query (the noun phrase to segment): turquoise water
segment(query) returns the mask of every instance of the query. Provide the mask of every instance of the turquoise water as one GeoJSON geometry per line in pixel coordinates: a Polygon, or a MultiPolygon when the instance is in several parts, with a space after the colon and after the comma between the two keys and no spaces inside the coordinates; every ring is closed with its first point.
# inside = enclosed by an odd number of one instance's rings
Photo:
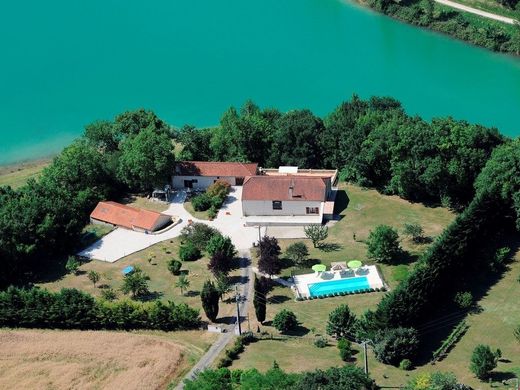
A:
{"type": "Polygon", "coordinates": [[[340,0],[157,0],[150,2],[131,0],[49,1],[4,2],[0,14],[0,163],[43,156],[57,151],[81,132],[84,125],[96,119],[107,119],[124,110],[142,107],[152,109],[173,125],[193,124],[200,126],[217,124],[224,110],[231,105],[240,105],[249,97],[263,106],[274,106],[283,110],[308,107],[322,116],[354,92],[364,97],[372,95],[391,95],[401,100],[410,113],[417,113],[426,117],[451,115],[455,117],[498,127],[507,135],[520,135],[518,116],[520,105],[520,60],[496,54],[426,31],[403,24],[340,0]]]}
{"type": "Polygon", "coordinates": [[[327,281],[311,284],[308,285],[310,296],[314,297],[333,293],[350,292],[357,290],[362,290],[370,288],[370,286],[367,277],[354,277],[356,278],[343,279],[327,281]]]}

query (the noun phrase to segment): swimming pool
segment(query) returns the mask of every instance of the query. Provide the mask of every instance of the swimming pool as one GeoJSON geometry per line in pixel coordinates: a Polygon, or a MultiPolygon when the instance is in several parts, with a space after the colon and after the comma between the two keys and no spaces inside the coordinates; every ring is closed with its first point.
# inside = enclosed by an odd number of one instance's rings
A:
{"type": "Polygon", "coordinates": [[[309,284],[308,285],[309,292],[311,297],[314,297],[333,293],[346,292],[351,292],[356,290],[360,290],[369,289],[370,287],[367,276],[363,277],[359,277],[335,280],[321,282],[317,283],[309,284]]]}

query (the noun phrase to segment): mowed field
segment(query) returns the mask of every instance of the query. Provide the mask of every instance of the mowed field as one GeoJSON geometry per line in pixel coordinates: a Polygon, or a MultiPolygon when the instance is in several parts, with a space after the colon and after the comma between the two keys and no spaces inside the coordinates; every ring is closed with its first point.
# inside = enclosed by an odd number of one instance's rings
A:
{"type": "Polygon", "coordinates": [[[133,333],[98,331],[9,330],[4,328],[0,332],[0,389],[166,389],[170,383],[178,381],[209,346],[214,335],[198,332],[177,332],[172,334],[163,332],[145,333],[133,333]]]}

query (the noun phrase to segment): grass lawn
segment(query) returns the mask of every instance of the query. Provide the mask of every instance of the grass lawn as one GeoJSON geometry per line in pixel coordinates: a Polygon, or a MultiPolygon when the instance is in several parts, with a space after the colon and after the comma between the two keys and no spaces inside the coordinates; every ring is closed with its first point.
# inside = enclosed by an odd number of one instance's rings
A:
{"type": "Polygon", "coordinates": [[[159,212],[163,212],[168,209],[168,204],[161,202],[153,201],[143,196],[134,195],[130,195],[125,198],[122,201],[123,204],[134,207],[159,212]]]}
{"type": "Polygon", "coordinates": [[[208,211],[209,210],[203,211],[197,211],[193,208],[192,203],[188,201],[184,203],[184,208],[195,218],[203,220],[209,220],[208,211]]]}
{"type": "MultiPolygon", "coordinates": [[[[200,293],[203,283],[212,276],[207,268],[208,259],[204,257],[196,261],[183,263],[182,270],[187,273],[190,286],[187,293],[181,294],[180,290],[174,286],[178,277],[171,274],[167,268],[168,261],[173,258],[178,259],[179,239],[174,239],[159,243],[142,251],[135,253],[113,263],[95,260],[85,263],[81,266],[79,275],[65,274],[62,263],[61,268],[53,271],[54,275],[47,275],[45,282],[38,284],[55,292],[62,288],[77,288],[96,296],[101,296],[101,286],[105,285],[114,289],[120,298],[126,297],[119,291],[123,281],[122,269],[129,265],[140,267],[150,278],[149,285],[151,294],[149,299],[158,298],[165,301],[171,300],[177,303],[186,303],[195,308],[200,309],[201,317],[206,320],[200,301],[200,293]],[[96,270],[102,277],[95,288],[86,275],[90,270],[96,270]]],[[[219,319],[226,317],[233,313],[234,303],[220,303],[219,319]]],[[[231,281],[236,282],[241,272],[237,269],[230,273],[231,281]]]]}
{"type": "Polygon", "coordinates": [[[13,188],[17,188],[23,185],[31,178],[38,178],[44,168],[50,164],[50,160],[40,160],[42,161],[31,162],[8,166],[0,167],[0,186],[10,185],[13,188]]]}

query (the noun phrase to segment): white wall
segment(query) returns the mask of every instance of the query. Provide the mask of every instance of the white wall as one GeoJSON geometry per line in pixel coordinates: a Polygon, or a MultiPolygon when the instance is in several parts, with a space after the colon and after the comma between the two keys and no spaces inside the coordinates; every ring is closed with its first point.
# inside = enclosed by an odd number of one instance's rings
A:
{"type": "Polygon", "coordinates": [[[242,200],[242,207],[244,216],[277,216],[275,215],[286,216],[297,215],[301,216],[310,215],[308,216],[317,215],[322,215],[323,209],[323,202],[317,201],[282,201],[282,210],[273,210],[272,201],[242,200]],[[306,207],[317,207],[319,210],[319,214],[306,214],[306,207]]]}
{"type": "Polygon", "coordinates": [[[215,180],[220,180],[228,182],[232,186],[236,185],[235,177],[221,177],[215,176],[211,177],[197,176],[177,176],[173,176],[172,185],[174,189],[181,189],[185,188],[184,181],[187,180],[197,180],[197,183],[193,183],[193,189],[205,189],[215,182],[215,180]]]}

